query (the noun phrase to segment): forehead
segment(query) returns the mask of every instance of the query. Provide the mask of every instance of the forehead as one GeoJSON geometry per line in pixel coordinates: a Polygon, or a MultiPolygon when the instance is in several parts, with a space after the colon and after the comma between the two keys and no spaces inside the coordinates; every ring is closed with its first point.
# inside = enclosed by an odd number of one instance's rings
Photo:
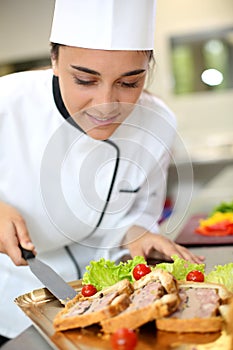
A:
{"type": "Polygon", "coordinates": [[[69,65],[77,65],[90,68],[100,72],[105,69],[110,67],[113,72],[116,68],[124,72],[129,71],[133,69],[147,69],[149,59],[147,54],[143,51],[132,51],[102,50],[88,49],[75,47],[65,46],[61,46],[59,49],[59,63],[69,65]]]}

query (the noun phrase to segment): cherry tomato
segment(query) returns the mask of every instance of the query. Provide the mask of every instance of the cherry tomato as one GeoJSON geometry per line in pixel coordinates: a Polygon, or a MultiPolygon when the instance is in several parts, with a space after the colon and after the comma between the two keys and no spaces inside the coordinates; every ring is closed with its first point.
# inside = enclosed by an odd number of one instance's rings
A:
{"type": "Polygon", "coordinates": [[[116,332],[112,334],[111,339],[111,344],[113,349],[116,350],[134,350],[137,344],[138,340],[137,334],[134,331],[127,328],[121,328],[116,331],[116,332]]]}
{"type": "Polygon", "coordinates": [[[204,282],[204,274],[200,271],[196,270],[192,270],[194,271],[191,271],[187,274],[186,279],[188,281],[200,282],[204,282]]]}
{"type": "Polygon", "coordinates": [[[91,284],[86,284],[88,285],[84,285],[82,288],[81,292],[83,296],[88,297],[92,296],[92,295],[96,294],[97,290],[95,286],[91,284]]]}
{"type": "Polygon", "coordinates": [[[133,276],[135,280],[139,280],[142,277],[151,272],[151,268],[147,265],[145,264],[139,264],[135,266],[133,270],[133,276]]]}

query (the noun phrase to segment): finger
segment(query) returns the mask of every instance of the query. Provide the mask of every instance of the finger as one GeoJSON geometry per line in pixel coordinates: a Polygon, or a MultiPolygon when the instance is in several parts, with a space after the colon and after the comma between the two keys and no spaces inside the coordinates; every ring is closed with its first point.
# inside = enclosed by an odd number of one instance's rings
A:
{"type": "Polygon", "coordinates": [[[200,264],[204,263],[205,259],[205,257],[204,256],[200,256],[198,255],[192,254],[192,261],[195,263],[200,264]]]}
{"type": "Polygon", "coordinates": [[[15,229],[17,233],[18,241],[21,246],[26,249],[29,250],[35,251],[35,247],[31,240],[26,224],[23,218],[21,217],[14,221],[15,229]]]}
{"type": "Polygon", "coordinates": [[[187,259],[194,263],[201,264],[204,262],[205,258],[204,256],[201,256],[193,254],[189,252],[189,257],[191,258],[187,259]]]}
{"type": "Polygon", "coordinates": [[[146,250],[146,254],[149,254],[149,249],[153,248],[154,249],[163,254],[167,257],[171,258],[171,256],[176,254],[179,255],[182,253],[177,249],[176,244],[172,241],[168,239],[161,236],[157,236],[153,243],[153,246],[151,247],[147,246],[146,250]]]}
{"type": "Polygon", "coordinates": [[[128,246],[128,248],[130,252],[130,254],[132,258],[136,256],[143,256],[145,259],[145,255],[141,246],[141,245],[134,243],[136,244],[132,244],[128,246]]]}
{"type": "Polygon", "coordinates": [[[24,266],[28,265],[27,261],[22,257],[22,253],[18,245],[18,240],[16,240],[14,245],[14,242],[13,242],[9,245],[7,254],[8,254],[11,259],[16,266],[24,266]]]}
{"type": "Polygon", "coordinates": [[[189,251],[188,249],[181,245],[177,244],[173,241],[160,235],[161,236],[157,236],[157,240],[153,247],[157,250],[158,250],[167,256],[171,258],[172,258],[173,255],[177,255],[178,257],[189,261],[193,263],[201,263],[206,259],[202,256],[198,256],[189,251]]]}
{"type": "Polygon", "coordinates": [[[182,258],[186,260],[191,259],[188,257],[188,253],[186,256],[186,252],[181,249],[183,248],[177,245],[173,242],[169,240],[162,240],[164,241],[159,241],[159,244],[155,244],[153,248],[157,250],[167,258],[171,259],[172,261],[172,256],[176,255],[180,258],[182,258]]]}
{"type": "Polygon", "coordinates": [[[202,262],[206,259],[205,258],[204,256],[200,256],[196,255],[186,248],[182,246],[175,244],[179,257],[180,257],[193,263],[198,263],[196,264],[204,263],[202,262]]]}
{"type": "Polygon", "coordinates": [[[14,264],[18,266],[23,265],[27,265],[27,263],[22,257],[21,251],[20,251],[19,247],[19,243],[15,226],[12,221],[4,228],[3,232],[6,233],[1,235],[2,239],[2,245],[3,247],[2,252],[6,254],[10,257],[14,264]]]}

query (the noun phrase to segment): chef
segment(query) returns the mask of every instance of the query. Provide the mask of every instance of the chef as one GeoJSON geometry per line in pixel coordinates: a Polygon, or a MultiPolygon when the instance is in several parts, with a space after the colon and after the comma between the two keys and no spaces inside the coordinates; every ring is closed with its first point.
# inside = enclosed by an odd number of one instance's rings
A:
{"type": "Polygon", "coordinates": [[[56,0],[50,40],[52,69],[24,72],[2,77],[0,83],[0,253],[1,278],[0,283],[0,333],[2,337],[14,338],[31,323],[14,304],[15,297],[40,287],[40,282],[33,276],[21,254],[19,245],[38,254],[39,258],[47,263],[67,281],[81,278],[86,266],[92,260],[97,260],[102,257],[116,261],[126,254],[148,256],[154,249],[170,258],[174,254],[189,260],[199,262],[203,259],[159,234],[158,220],[160,219],[166,192],[166,179],[176,127],[175,117],[162,101],[143,90],[148,72],[153,61],[154,28],[155,20],[155,0],[56,0]]]}

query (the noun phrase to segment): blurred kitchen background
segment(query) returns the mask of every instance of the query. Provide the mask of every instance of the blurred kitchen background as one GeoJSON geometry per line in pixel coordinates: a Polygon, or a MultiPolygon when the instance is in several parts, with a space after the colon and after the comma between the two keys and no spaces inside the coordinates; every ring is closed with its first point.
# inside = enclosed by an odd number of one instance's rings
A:
{"type": "MultiPolygon", "coordinates": [[[[178,137],[174,149],[174,159],[170,168],[168,182],[168,202],[172,201],[178,186],[185,191],[186,186],[190,187],[192,180],[189,175],[183,178],[182,183],[178,183],[178,174],[185,174],[186,165],[192,165],[194,180],[194,188],[193,195],[225,167],[233,163],[233,0],[157,0],[157,6],[155,47],[156,69],[148,89],[153,93],[161,97],[176,114],[178,122],[178,137]]],[[[54,0],[0,0],[0,75],[22,70],[35,68],[50,65],[49,52],[49,35],[54,4],[54,0]]]]}

